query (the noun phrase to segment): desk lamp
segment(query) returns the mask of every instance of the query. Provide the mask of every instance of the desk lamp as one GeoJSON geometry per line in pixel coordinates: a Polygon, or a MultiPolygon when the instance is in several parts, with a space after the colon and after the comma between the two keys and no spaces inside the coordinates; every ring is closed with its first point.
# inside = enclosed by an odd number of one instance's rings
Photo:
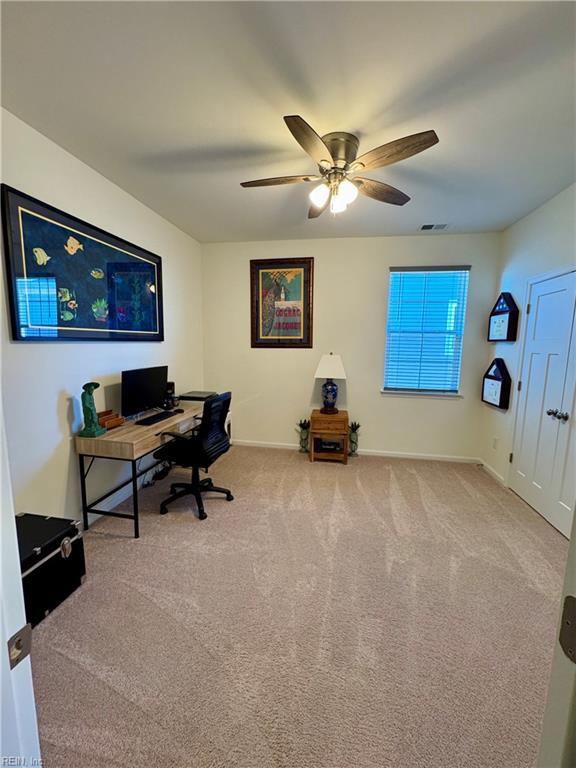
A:
{"type": "Polygon", "coordinates": [[[338,391],[338,387],[334,379],[346,380],[346,375],[340,355],[335,355],[331,353],[322,356],[315,373],[315,379],[327,379],[322,386],[323,406],[320,413],[327,414],[335,414],[339,412],[336,406],[338,391]]]}

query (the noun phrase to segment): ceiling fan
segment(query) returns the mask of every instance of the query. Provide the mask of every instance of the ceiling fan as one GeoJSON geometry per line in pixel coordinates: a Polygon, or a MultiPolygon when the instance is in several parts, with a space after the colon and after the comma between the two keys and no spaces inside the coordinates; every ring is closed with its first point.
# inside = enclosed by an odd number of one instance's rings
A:
{"type": "Polygon", "coordinates": [[[284,116],[285,123],[296,140],[318,166],[320,175],[285,176],[242,182],[241,187],[262,187],[307,182],[320,182],[310,193],[311,206],[307,218],[318,218],[329,206],[331,213],[339,213],[347,209],[347,205],[356,199],[358,192],[379,201],[402,206],[411,198],[393,186],[355,174],[399,162],[428,148],[439,142],[436,132],[431,130],[415,134],[387,143],[357,157],[359,138],[353,134],[342,132],[333,132],[320,137],[304,119],[298,115],[284,116]]]}

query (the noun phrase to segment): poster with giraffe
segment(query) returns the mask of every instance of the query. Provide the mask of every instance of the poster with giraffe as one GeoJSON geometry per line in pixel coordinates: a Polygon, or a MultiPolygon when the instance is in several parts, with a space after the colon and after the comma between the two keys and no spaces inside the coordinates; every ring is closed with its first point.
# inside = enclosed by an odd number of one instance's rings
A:
{"type": "Polygon", "coordinates": [[[295,259],[254,260],[250,261],[251,275],[251,347],[293,347],[312,348],[313,264],[313,259],[309,258],[295,259]]]}

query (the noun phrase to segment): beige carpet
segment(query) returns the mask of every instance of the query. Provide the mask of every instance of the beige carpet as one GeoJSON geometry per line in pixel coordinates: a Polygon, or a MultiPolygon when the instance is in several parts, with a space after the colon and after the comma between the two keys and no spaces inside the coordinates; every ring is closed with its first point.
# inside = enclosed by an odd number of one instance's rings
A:
{"type": "Polygon", "coordinates": [[[304,455],[288,451],[236,447],[211,469],[216,483],[233,488],[235,502],[215,497],[205,503],[209,518],[201,523],[181,500],[165,518],[155,512],[171,478],[143,492],[142,539],[130,539],[130,522],[110,518],[100,521],[85,538],[89,576],[84,586],[34,631],[33,665],[45,768],[476,768],[525,768],[535,763],[553,644],[566,548],[565,540],[511,492],[503,490],[481,468],[471,465],[361,457],[346,465],[308,462],[304,455]]]}

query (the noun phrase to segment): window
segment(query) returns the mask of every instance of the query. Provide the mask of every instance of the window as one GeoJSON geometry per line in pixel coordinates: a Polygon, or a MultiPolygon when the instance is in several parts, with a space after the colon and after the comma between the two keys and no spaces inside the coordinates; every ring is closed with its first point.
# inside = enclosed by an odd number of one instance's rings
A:
{"type": "Polygon", "coordinates": [[[469,266],[454,267],[418,268],[391,268],[390,273],[387,336],[384,381],[384,391],[455,393],[459,391],[462,349],[468,288],[469,266]]]}

